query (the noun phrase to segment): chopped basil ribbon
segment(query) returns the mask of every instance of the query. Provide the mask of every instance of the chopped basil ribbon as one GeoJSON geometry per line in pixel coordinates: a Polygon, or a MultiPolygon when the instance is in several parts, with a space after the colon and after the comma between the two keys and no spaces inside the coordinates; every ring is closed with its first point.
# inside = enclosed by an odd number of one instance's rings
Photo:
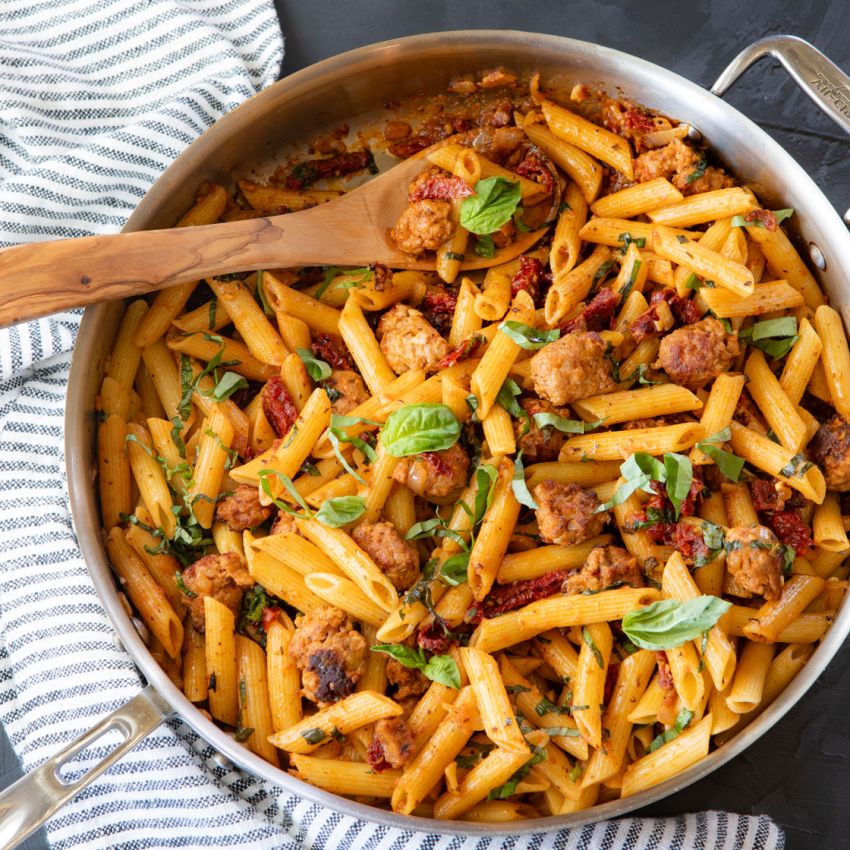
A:
{"type": "Polygon", "coordinates": [[[317,744],[324,740],[327,736],[323,729],[317,727],[313,727],[301,731],[300,735],[308,744],[313,745],[317,744]]]}
{"type": "Polygon", "coordinates": [[[540,747],[534,747],[533,754],[529,760],[502,785],[490,791],[487,796],[488,801],[493,800],[507,799],[516,793],[517,786],[529,773],[533,766],[548,758],[547,751],[540,747]]]}
{"type": "Polygon", "coordinates": [[[341,287],[346,289],[355,288],[360,288],[372,276],[372,270],[367,267],[344,269],[334,266],[326,268],[324,280],[315,292],[314,296],[318,301],[331,285],[337,276],[343,274],[352,276],[351,280],[343,284],[341,287]]]}
{"type": "MultiPolygon", "coordinates": [[[[749,222],[747,219],[747,214],[732,216],[731,222],[731,226],[736,227],[754,227],[765,228],[765,223],[759,218],[749,222]]],[[[777,225],[791,217],[795,211],[792,207],[778,210],[772,211],[777,225]]]]}
{"type": "Polygon", "coordinates": [[[477,237],[474,249],[476,255],[489,258],[495,256],[496,251],[496,247],[491,234],[482,234],[477,237]]]}
{"type": "Polygon", "coordinates": [[[468,231],[480,235],[493,233],[510,221],[521,200],[520,182],[510,181],[500,177],[490,177],[478,181],[473,189],[475,193],[462,201],[460,209],[460,225],[468,231]]]}
{"type": "Polygon", "coordinates": [[[713,444],[726,442],[731,439],[731,428],[728,427],[714,434],[697,443],[696,447],[712,460],[723,475],[728,479],[734,482],[738,481],[745,462],[744,459],[713,444]]]}
{"type": "Polygon", "coordinates": [[[371,651],[386,653],[407,668],[420,670],[428,679],[458,690],[461,684],[460,673],[456,663],[450,655],[433,655],[430,659],[426,659],[423,650],[419,648],[415,649],[403,645],[387,644],[371,646],[371,651]]]}
{"type": "Polygon", "coordinates": [[[537,350],[554,341],[560,337],[560,330],[556,328],[549,330],[538,329],[524,323],[515,321],[504,321],[498,329],[524,350],[537,350]]]}
{"type": "Polygon", "coordinates": [[[302,361],[310,377],[316,382],[323,381],[330,377],[332,372],[331,366],[326,362],[314,356],[309,349],[299,348],[295,351],[302,361]]]}
{"type": "MultiPolygon", "coordinates": [[[[257,284],[256,289],[259,300],[265,314],[269,316],[275,316],[274,310],[269,305],[265,294],[264,279],[265,271],[260,269],[257,273],[257,284]]],[[[214,325],[215,309],[216,301],[212,301],[210,304],[209,328],[212,329],[214,325]]]]}
{"type": "Polygon", "coordinates": [[[476,470],[476,492],[473,513],[473,527],[477,526],[482,520],[487,510],[490,506],[498,477],[498,469],[491,464],[482,464],[476,470]]]}
{"type": "Polygon", "coordinates": [[[514,472],[512,480],[512,489],[515,497],[520,504],[531,509],[537,510],[539,506],[536,503],[527,486],[524,473],[524,467],[522,461],[522,451],[516,456],[514,472]]]}
{"type": "Polygon", "coordinates": [[[312,518],[313,514],[289,477],[279,471],[269,468],[265,468],[258,471],[261,488],[266,495],[280,509],[289,514],[301,516],[291,505],[274,497],[270,487],[269,478],[275,478],[279,479],[298,505],[302,508],[306,517],[312,518]]]}
{"type": "Polygon", "coordinates": [[[739,332],[738,337],[747,341],[753,346],[762,350],[772,358],[777,359],[786,355],[798,340],[797,329],[797,321],[795,317],[789,316],[755,323],[750,327],[739,332]]]}
{"type": "Polygon", "coordinates": [[[523,424],[519,436],[520,438],[526,435],[530,429],[530,417],[526,410],[521,406],[517,400],[521,393],[521,389],[517,383],[511,379],[507,379],[502,385],[496,397],[496,402],[505,409],[512,418],[523,419],[523,424]]]}
{"type": "Polygon", "coordinates": [[[448,558],[441,566],[438,578],[447,585],[452,586],[456,586],[467,581],[468,573],[468,565],[470,554],[468,551],[458,553],[448,558]]]}
{"type": "Polygon", "coordinates": [[[365,419],[361,417],[332,414],[328,431],[328,438],[333,448],[334,452],[344,469],[363,485],[365,481],[359,474],[346,460],[340,448],[340,443],[350,443],[364,454],[369,461],[374,461],[376,455],[372,447],[358,437],[348,435],[345,429],[356,424],[375,425],[381,425],[377,421],[365,419]]]}
{"type": "Polygon", "coordinates": [[[693,714],[689,709],[683,708],[678,714],[673,726],[660,734],[654,738],[647,748],[647,753],[653,752],[663,745],[676,738],[692,720],[693,714]]]}
{"type": "Polygon", "coordinates": [[[595,509],[597,513],[606,511],[615,506],[621,504],[639,489],[654,495],[655,491],[650,485],[654,481],[665,484],[668,497],[674,508],[676,520],[678,519],[682,504],[687,497],[693,478],[693,472],[690,460],[681,454],[673,453],[666,453],[661,461],[644,452],[639,452],[630,456],[620,467],[620,472],[626,481],[614,494],[611,500],[595,509]]]}
{"type": "Polygon", "coordinates": [[[594,657],[600,669],[605,669],[605,663],[601,652],[597,646],[587,626],[582,627],[582,639],[594,657]]]}
{"type": "Polygon", "coordinates": [[[703,595],[684,601],[666,599],[655,602],[648,606],[627,613],[622,619],[622,631],[635,645],[648,650],[663,650],[670,649],[697,638],[705,631],[714,626],[722,615],[731,607],[731,603],[712,595],[703,595]]]}
{"type": "Polygon", "coordinates": [[[813,464],[809,461],[801,454],[796,454],[791,459],[787,465],[780,470],[779,475],[788,478],[795,477],[802,478],[813,464]]]}
{"type": "Polygon", "coordinates": [[[583,434],[593,430],[603,424],[604,419],[597,420],[589,423],[565,418],[553,413],[545,412],[534,413],[532,418],[539,428],[549,427],[550,426],[563,433],[578,434],[583,434]]]}
{"type": "Polygon", "coordinates": [[[316,519],[324,525],[333,528],[338,528],[358,519],[365,511],[365,499],[360,496],[345,496],[333,497],[324,501],[315,515],[316,519]]]}
{"type": "Polygon", "coordinates": [[[633,238],[629,232],[625,232],[618,235],[618,242],[622,242],[623,244],[622,252],[625,253],[631,243],[640,249],[645,248],[647,238],[643,237],[633,238]]]}
{"type": "Polygon", "coordinates": [[[212,391],[212,398],[217,402],[221,402],[227,400],[235,392],[240,389],[248,388],[248,381],[242,376],[233,372],[225,372],[219,380],[212,391]]]}
{"type": "Polygon", "coordinates": [[[421,403],[404,406],[390,414],[383,429],[381,439],[385,452],[393,457],[404,457],[421,453],[448,449],[456,443],[460,435],[461,427],[453,412],[445,405],[437,403],[421,403]]]}

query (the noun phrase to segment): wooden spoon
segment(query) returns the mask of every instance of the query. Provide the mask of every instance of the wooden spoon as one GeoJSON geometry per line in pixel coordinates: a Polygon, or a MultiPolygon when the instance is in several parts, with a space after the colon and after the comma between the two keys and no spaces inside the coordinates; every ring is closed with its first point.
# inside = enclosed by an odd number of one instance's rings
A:
{"type": "MultiPolygon", "coordinates": [[[[179,283],[236,272],[273,268],[320,265],[362,266],[377,262],[396,269],[434,270],[434,256],[417,258],[400,252],[388,235],[406,204],[409,183],[429,164],[425,157],[431,148],[397,165],[358,188],[328,203],[300,212],[246,220],[177,229],[132,232],[28,244],[0,250],[0,327],[100,301],[140,296],[179,283]]],[[[528,250],[546,232],[546,228],[518,234],[516,240],[490,257],[470,256],[463,269],[484,268],[506,262],[528,250]]]]}

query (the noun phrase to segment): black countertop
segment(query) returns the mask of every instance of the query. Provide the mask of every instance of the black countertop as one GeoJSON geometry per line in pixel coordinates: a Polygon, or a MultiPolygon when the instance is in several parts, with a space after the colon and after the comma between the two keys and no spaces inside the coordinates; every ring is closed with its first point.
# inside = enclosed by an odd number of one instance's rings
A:
{"type": "MultiPolygon", "coordinates": [[[[498,4],[481,0],[433,0],[421,3],[396,0],[275,0],[286,39],[283,75],[329,56],[375,41],[424,32],[469,28],[537,31],[586,40],[617,48],[664,66],[707,87],[741,48],[764,35],[783,32],[804,36],[844,69],[850,69],[850,4],[845,0],[765,0],[747,5],[728,0],[702,4],[660,0],[642,4],[604,0],[579,4],[568,0],[502,0],[498,4]]],[[[795,709],[746,752],[704,780],[643,811],[652,816],[715,808],[738,812],[768,814],[785,828],[788,850],[850,848],[850,794],[850,727],[846,715],[850,708],[850,647],[845,648],[795,709]]],[[[850,205],[850,139],[807,100],[775,62],[764,60],[727,94],[727,100],[758,123],[799,161],[842,214],[850,205]]],[[[0,730],[0,789],[21,775],[16,760],[0,730]]],[[[47,846],[43,831],[23,845],[31,850],[42,850],[47,846]]]]}

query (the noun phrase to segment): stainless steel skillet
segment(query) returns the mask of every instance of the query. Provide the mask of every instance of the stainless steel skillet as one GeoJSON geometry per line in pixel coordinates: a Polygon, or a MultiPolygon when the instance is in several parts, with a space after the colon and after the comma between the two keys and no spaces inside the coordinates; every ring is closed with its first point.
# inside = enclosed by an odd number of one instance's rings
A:
{"type": "MultiPolygon", "coordinates": [[[[718,98],[751,64],[767,54],[777,58],[818,106],[850,133],[850,79],[809,44],[790,36],[773,36],[748,47],[730,64],[710,92],[658,66],[614,50],[560,37],[508,31],[473,31],[430,34],[375,44],[326,60],[282,80],[219,121],[176,160],[143,199],[125,229],[168,228],[191,203],[197,186],[205,179],[225,180],[246,173],[292,141],[345,120],[353,126],[379,114],[382,103],[419,92],[441,93],[452,76],[501,64],[521,70],[540,70],[545,79],[597,83],[698,127],[730,170],[757,187],[766,204],[795,207],[801,247],[810,257],[832,302],[850,322],[850,235],[833,207],[797,163],[749,119],[718,98]]],[[[44,823],[62,805],[168,718],[181,718],[228,759],[257,776],[335,811],[390,826],[459,835],[530,834],[619,816],[664,797],[700,779],[742,751],[778,721],[809,688],[850,633],[850,607],[845,602],[832,627],[806,667],[776,702],[734,739],[683,774],[640,794],[570,815],[493,826],[405,817],[347,800],[305,784],[259,759],[206,719],[170,681],[149,652],[121,603],[103,548],[94,478],[94,400],[123,306],[109,303],[86,310],[75,348],[66,409],[66,454],[71,506],[80,546],[103,604],[120,638],[149,685],[71,746],[0,795],[0,847],[12,847],[44,823]],[[124,738],[98,765],[72,784],[63,782],[57,773],[64,763],[112,729],[124,738]]]]}

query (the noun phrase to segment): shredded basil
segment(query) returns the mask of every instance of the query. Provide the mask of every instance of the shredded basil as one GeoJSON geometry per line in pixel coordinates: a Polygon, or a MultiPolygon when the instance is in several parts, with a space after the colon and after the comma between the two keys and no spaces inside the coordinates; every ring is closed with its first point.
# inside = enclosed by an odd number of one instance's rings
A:
{"type": "Polygon", "coordinates": [[[560,337],[560,330],[556,328],[549,330],[538,329],[521,322],[511,321],[504,321],[498,329],[524,350],[537,350],[556,340],[560,337]]]}
{"type": "Polygon", "coordinates": [[[686,708],[682,708],[677,716],[674,725],[654,738],[647,748],[647,753],[653,752],[663,745],[678,737],[681,733],[688,725],[692,719],[693,713],[686,708]]]}
{"type": "Polygon", "coordinates": [[[696,639],[703,632],[715,625],[718,620],[730,607],[731,603],[712,595],[703,595],[684,601],[666,599],[655,602],[648,606],[627,613],[622,620],[622,631],[632,642],[643,649],[654,650],[665,650],[679,646],[689,640],[696,639]]]}
{"type": "Polygon", "coordinates": [[[406,667],[419,670],[429,679],[459,691],[461,683],[459,669],[453,658],[449,655],[434,655],[428,660],[421,648],[414,649],[403,645],[387,644],[371,646],[371,651],[385,653],[406,667]]]}
{"type": "Polygon", "coordinates": [[[366,509],[365,500],[362,496],[351,495],[334,497],[324,500],[314,517],[324,525],[333,528],[339,528],[360,518],[366,509]]]}

